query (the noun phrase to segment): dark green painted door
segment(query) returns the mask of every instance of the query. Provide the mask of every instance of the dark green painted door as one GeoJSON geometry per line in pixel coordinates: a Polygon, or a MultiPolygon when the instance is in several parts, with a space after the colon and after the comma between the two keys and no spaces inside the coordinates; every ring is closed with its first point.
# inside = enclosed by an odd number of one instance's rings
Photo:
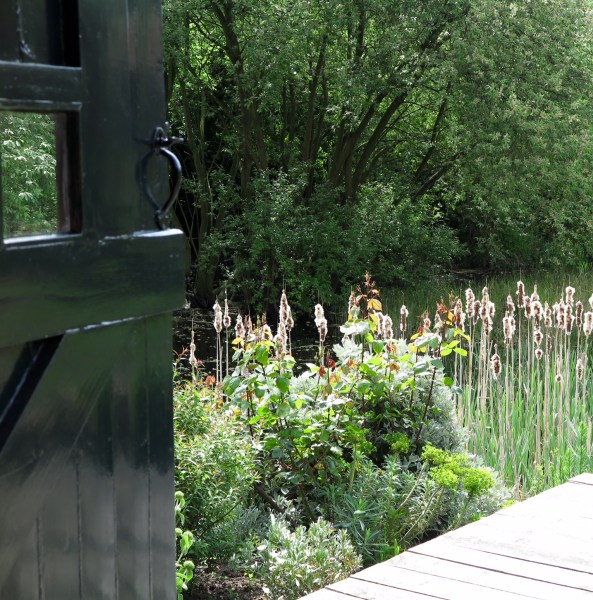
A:
{"type": "Polygon", "coordinates": [[[142,187],[147,184],[155,198],[165,201],[168,192],[166,163],[156,156],[147,161],[152,133],[164,121],[160,7],[159,0],[0,0],[0,111],[28,111],[53,115],[56,124],[58,221],[56,234],[7,238],[0,240],[0,600],[140,599],[169,600],[175,598],[171,373],[171,311],[183,301],[183,280],[180,232],[155,230],[153,210],[142,187]]]}

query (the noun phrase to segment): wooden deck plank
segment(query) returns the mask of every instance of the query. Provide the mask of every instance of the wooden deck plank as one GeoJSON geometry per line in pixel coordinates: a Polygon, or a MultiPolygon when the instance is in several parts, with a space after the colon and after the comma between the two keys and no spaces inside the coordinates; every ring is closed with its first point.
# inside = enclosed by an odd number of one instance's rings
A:
{"type": "MultiPolygon", "coordinates": [[[[436,597],[445,600],[457,600],[461,598],[480,598],[480,600],[517,600],[530,597],[520,593],[511,593],[501,590],[488,588],[481,585],[457,581],[431,574],[400,568],[391,564],[381,563],[357,573],[343,583],[359,580],[368,583],[379,584],[389,590],[404,590],[411,593],[418,593],[436,597]]],[[[345,584],[340,590],[346,592],[350,588],[345,584]]],[[[335,583],[332,588],[337,589],[335,583]]]]}
{"type": "Polygon", "coordinates": [[[593,593],[593,575],[560,567],[552,566],[516,558],[508,557],[477,549],[472,549],[457,545],[454,541],[437,539],[417,546],[408,551],[408,553],[420,554],[450,561],[506,574],[519,576],[528,579],[565,587],[573,588],[593,593]]]}
{"type": "Polygon", "coordinates": [[[580,483],[589,485],[593,485],[593,474],[589,473],[584,473],[573,478],[569,481],[572,483],[580,483]]]}
{"type": "Polygon", "coordinates": [[[299,600],[351,600],[356,597],[354,597],[351,595],[346,595],[340,592],[332,590],[327,588],[323,588],[304,597],[299,600]]]}
{"type": "Polygon", "coordinates": [[[409,552],[405,552],[383,564],[418,572],[498,590],[514,593],[542,600],[564,600],[591,599],[590,592],[526,578],[522,576],[513,575],[448,560],[409,552]]]}
{"type": "MultiPolygon", "coordinates": [[[[428,600],[436,598],[439,600],[445,600],[447,596],[442,596],[437,592],[432,594],[420,593],[361,579],[351,577],[340,582],[330,585],[329,589],[342,592],[351,600],[352,597],[363,600],[428,600]]],[[[520,597],[516,597],[515,600],[520,600],[520,597]]],[[[462,600],[459,596],[456,600],[462,600]]]]}
{"type": "Polygon", "coordinates": [[[390,560],[364,570],[342,581],[330,585],[317,595],[308,595],[305,600],[426,600],[433,597],[442,600],[517,600],[524,598],[542,600],[593,600],[593,474],[583,474],[560,486],[418,546],[390,560]]]}

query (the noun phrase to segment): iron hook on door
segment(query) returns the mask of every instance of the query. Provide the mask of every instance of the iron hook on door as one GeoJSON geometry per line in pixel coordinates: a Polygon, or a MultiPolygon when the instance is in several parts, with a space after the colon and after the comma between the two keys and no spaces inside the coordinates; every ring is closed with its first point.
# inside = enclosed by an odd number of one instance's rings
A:
{"type": "MultiPolygon", "coordinates": [[[[168,198],[161,207],[154,199],[147,184],[145,176],[143,178],[144,190],[148,198],[155,209],[154,219],[157,226],[161,231],[167,228],[166,221],[167,216],[174,205],[180,190],[182,178],[182,169],[180,161],[177,157],[169,148],[173,145],[183,141],[183,138],[175,137],[169,137],[163,127],[156,127],[153,134],[151,142],[152,152],[146,159],[148,159],[153,154],[164,156],[168,161],[173,173],[173,185],[168,198]]],[[[146,169],[146,164],[144,164],[144,173],[146,169]]]]}

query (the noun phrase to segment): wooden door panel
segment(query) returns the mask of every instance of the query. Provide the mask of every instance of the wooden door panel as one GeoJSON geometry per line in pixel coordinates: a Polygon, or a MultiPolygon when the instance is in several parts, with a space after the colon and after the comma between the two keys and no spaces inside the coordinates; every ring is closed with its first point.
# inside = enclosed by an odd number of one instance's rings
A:
{"type": "Polygon", "coordinates": [[[0,454],[0,493],[3,509],[0,513],[0,527],[3,542],[0,546],[0,590],[17,556],[23,534],[31,530],[48,494],[54,487],[67,467],[70,454],[92,409],[111,379],[110,373],[115,361],[121,357],[120,348],[125,345],[133,324],[125,323],[107,327],[66,334],[44,375],[33,392],[18,422],[9,436],[0,454]]]}

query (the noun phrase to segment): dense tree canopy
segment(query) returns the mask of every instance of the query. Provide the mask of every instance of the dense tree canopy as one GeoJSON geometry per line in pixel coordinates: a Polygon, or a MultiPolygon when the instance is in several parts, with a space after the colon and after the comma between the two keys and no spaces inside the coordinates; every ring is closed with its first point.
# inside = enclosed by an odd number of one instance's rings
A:
{"type": "Polygon", "coordinates": [[[384,285],[394,285],[458,262],[491,267],[509,263],[533,267],[551,263],[581,265],[591,260],[589,209],[591,194],[591,18],[588,0],[517,1],[486,0],[164,0],[166,85],[171,123],[186,139],[184,162],[187,177],[177,216],[187,233],[198,269],[193,290],[197,299],[209,297],[221,281],[250,305],[265,305],[285,282],[304,306],[319,295],[326,301],[369,268],[384,285]]]}

